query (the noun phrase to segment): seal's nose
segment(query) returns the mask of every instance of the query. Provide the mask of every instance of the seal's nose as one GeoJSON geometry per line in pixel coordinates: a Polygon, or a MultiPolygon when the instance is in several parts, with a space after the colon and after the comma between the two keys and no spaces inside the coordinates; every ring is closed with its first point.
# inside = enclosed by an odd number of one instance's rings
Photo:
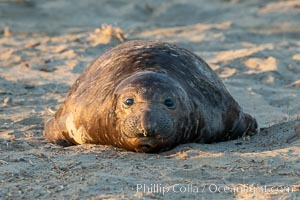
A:
{"type": "Polygon", "coordinates": [[[150,137],[155,135],[155,131],[157,124],[157,123],[151,113],[151,110],[146,110],[142,113],[144,114],[141,116],[141,130],[144,137],[150,137]]]}

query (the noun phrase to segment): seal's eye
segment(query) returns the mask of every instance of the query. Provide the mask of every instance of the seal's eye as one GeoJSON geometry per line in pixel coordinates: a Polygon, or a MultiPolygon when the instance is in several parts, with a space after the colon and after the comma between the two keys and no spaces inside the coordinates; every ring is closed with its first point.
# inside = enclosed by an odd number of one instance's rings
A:
{"type": "Polygon", "coordinates": [[[175,104],[173,100],[169,98],[168,98],[166,99],[165,99],[164,103],[168,108],[173,109],[175,108],[175,104]]]}
{"type": "Polygon", "coordinates": [[[132,106],[134,103],[134,99],[133,98],[129,98],[125,100],[124,103],[126,106],[132,106]]]}

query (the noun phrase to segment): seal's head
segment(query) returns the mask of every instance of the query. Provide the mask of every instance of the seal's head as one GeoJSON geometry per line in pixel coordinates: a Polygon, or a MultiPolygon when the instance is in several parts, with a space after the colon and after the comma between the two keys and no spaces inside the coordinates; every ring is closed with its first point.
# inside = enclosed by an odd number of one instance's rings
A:
{"type": "Polygon", "coordinates": [[[129,77],[120,83],[115,92],[117,100],[116,109],[115,111],[118,122],[116,127],[121,136],[129,148],[138,152],[154,152],[166,150],[178,144],[178,140],[182,139],[178,130],[178,124],[184,121],[185,115],[188,105],[186,102],[187,95],[179,83],[162,73],[142,71],[144,72],[137,73],[129,77]]]}

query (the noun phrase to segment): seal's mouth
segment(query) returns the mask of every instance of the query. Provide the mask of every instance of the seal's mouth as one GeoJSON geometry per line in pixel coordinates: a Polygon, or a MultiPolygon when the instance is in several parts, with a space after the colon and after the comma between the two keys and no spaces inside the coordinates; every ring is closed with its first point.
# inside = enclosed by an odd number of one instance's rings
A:
{"type": "Polygon", "coordinates": [[[134,143],[133,141],[134,149],[137,152],[151,152],[155,150],[153,149],[156,149],[160,142],[155,140],[156,139],[150,138],[135,138],[134,143]]]}
{"type": "Polygon", "coordinates": [[[136,151],[149,152],[153,151],[154,148],[155,150],[155,146],[153,147],[152,145],[146,144],[142,144],[137,147],[139,148],[136,148],[136,151]]]}
{"type": "Polygon", "coordinates": [[[171,138],[173,137],[164,138],[160,138],[142,137],[139,138],[135,137],[137,138],[132,138],[130,143],[134,146],[134,151],[139,152],[150,153],[154,153],[159,152],[170,148],[168,147],[173,145],[170,144],[173,144],[171,138]]]}
{"type": "Polygon", "coordinates": [[[174,138],[174,135],[170,134],[164,134],[156,133],[150,134],[148,133],[146,134],[142,132],[137,133],[129,134],[123,133],[124,137],[125,135],[129,140],[133,140],[136,142],[147,145],[149,143],[152,147],[157,145],[154,144],[164,143],[172,139],[173,136],[174,138]]]}

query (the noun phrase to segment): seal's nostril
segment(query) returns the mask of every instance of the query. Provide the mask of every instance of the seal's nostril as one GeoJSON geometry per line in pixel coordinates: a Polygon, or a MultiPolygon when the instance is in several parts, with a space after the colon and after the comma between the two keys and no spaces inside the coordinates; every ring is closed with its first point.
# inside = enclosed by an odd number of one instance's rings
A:
{"type": "Polygon", "coordinates": [[[143,133],[138,133],[137,132],[136,137],[141,138],[139,137],[144,137],[147,136],[143,133]]]}
{"type": "Polygon", "coordinates": [[[138,133],[137,132],[136,137],[151,137],[153,134],[151,132],[147,132],[146,131],[138,133]]]}
{"type": "Polygon", "coordinates": [[[145,130],[142,132],[136,133],[136,137],[151,137],[159,135],[157,134],[156,134],[154,130],[145,130]]]}
{"type": "Polygon", "coordinates": [[[146,130],[143,132],[145,137],[151,137],[155,135],[155,131],[151,129],[147,129],[149,130],[146,130]]]}

